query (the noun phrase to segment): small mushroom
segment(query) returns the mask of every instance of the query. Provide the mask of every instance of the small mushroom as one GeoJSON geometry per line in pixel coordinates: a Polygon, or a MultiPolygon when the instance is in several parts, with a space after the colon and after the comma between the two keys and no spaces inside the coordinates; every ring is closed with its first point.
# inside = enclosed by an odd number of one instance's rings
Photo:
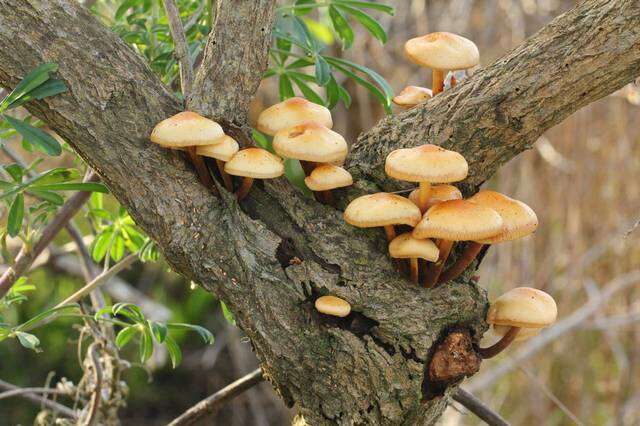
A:
{"type": "MultiPolygon", "coordinates": [[[[437,185],[431,186],[431,190],[429,199],[426,204],[425,209],[423,212],[434,205],[444,201],[462,199],[462,194],[458,188],[452,185],[443,184],[441,185],[437,185]]],[[[419,195],[420,191],[419,188],[414,190],[410,193],[408,198],[418,206],[419,201],[419,195]]]]}
{"type": "Polygon", "coordinates": [[[392,100],[395,104],[403,108],[408,109],[412,108],[425,101],[433,97],[432,90],[427,88],[416,86],[407,86],[398,94],[392,100]]]}
{"type": "Polygon", "coordinates": [[[502,220],[499,214],[490,208],[479,205],[467,200],[452,200],[442,202],[431,207],[425,214],[413,231],[413,236],[418,239],[433,238],[440,239],[438,245],[440,256],[434,267],[429,269],[424,282],[425,287],[431,287],[437,282],[451,250],[454,241],[470,241],[492,237],[502,231],[502,220]]]}
{"type": "Polygon", "coordinates": [[[434,96],[443,91],[446,71],[451,70],[461,70],[471,68],[475,66],[479,63],[479,52],[476,45],[471,41],[458,35],[446,32],[436,32],[408,40],[405,44],[405,53],[410,60],[418,65],[432,69],[432,90],[434,96]]]}
{"type": "Polygon", "coordinates": [[[215,159],[219,171],[228,191],[233,192],[233,183],[229,175],[224,170],[224,166],[239,150],[238,142],[229,136],[225,135],[213,144],[200,146],[197,147],[196,152],[198,155],[215,159]]]}
{"type": "Polygon", "coordinates": [[[321,105],[316,104],[300,97],[293,97],[270,107],[266,109],[259,115],[257,123],[257,129],[263,133],[273,136],[278,132],[298,125],[310,122],[315,122],[331,129],[333,124],[331,114],[329,109],[321,105]]]}
{"type": "Polygon", "coordinates": [[[353,184],[353,179],[350,173],[342,167],[330,164],[321,164],[314,169],[305,179],[305,183],[310,190],[315,191],[320,191],[327,203],[333,205],[333,199],[331,191],[333,189],[349,186],[353,184]]]}
{"type": "Polygon", "coordinates": [[[417,205],[422,211],[426,211],[431,192],[431,183],[448,183],[463,180],[468,174],[468,164],[462,155],[454,151],[447,150],[436,145],[426,144],[419,147],[399,149],[391,152],[387,157],[385,163],[385,171],[388,176],[405,181],[419,183],[418,201],[417,205]]]}
{"type": "Polygon", "coordinates": [[[494,244],[519,239],[527,236],[533,233],[537,229],[538,221],[536,214],[529,206],[524,203],[497,192],[488,190],[483,190],[472,196],[469,200],[479,205],[488,207],[494,210],[501,216],[503,223],[501,232],[494,236],[486,239],[475,241],[470,241],[461,255],[451,267],[442,273],[439,282],[445,282],[456,278],[471,264],[486,244],[494,244]]]}
{"type": "Polygon", "coordinates": [[[237,200],[242,200],[250,191],[254,179],[265,179],[281,177],[284,173],[284,165],[282,159],[261,148],[249,148],[239,151],[225,164],[225,172],[231,175],[244,177],[241,187],[236,192],[237,200]]]}
{"type": "Polygon", "coordinates": [[[359,197],[350,202],[344,213],[344,218],[346,222],[354,226],[362,228],[377,227],[384,227],[389,243],[396,237],[394,225],[407,225],[414,227],[421,220],[421,215],[418,207],[406,198],[393,194],[383,192],[359,197]]]}
{"type": "Polygon", "coordinates": [[[342,299],[331,295],[318,297],[315,302],[315,307],[317,311],[323,314],[335,316],[340,317],[344,317],[348,316],[351,311],[351,307],[349,303],[342,299]]]}
{"type": "Polygon", "coordinates": [[[495,356],[507,347],[511,342],[532,337],[542,329],[554,323],[557,317],[557,307],[555,301],[549,294],[537,289],[526,287],[519,287],[508,291],[495,300],[487,313],[487,322],[493,326],[495,334],[503,336],[498,342],[488,348],[480,348],[478,352],[482,358],[487,359],[495,356]]]}
{"type": "Polygon", "coordinates": [[[180,149],[186,149],[192,163],[196,169],[201,182],[214,193],[218,191],[202,158],[196,154],[196,146],[209,145],[224,136],[224,132],[221,126],[217,123],[194,112],[188,111],[184,111],[166,119],[157,124],[150,135],[150,140],[155,143],[167,148],[180,149]]]}
{"type": "Polygon", "coordinates": [[[431,240],[425,239],[416,239],[409,233],[403,233],[394,238],[389,245],[389,253],[392,258],[403,259],[410,259],[410,265],[411,279],[416,285],[419,281],[418,259],[420,258],[430,262],[437,262],[439,255],[438,247],[431,240]]]}

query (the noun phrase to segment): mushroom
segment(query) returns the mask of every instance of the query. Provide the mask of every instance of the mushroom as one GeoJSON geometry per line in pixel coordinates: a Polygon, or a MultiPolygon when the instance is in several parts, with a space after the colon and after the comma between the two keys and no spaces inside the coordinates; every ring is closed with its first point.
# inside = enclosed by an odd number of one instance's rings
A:
{"type": "Polygon", "coordinates": [[[349,303],[342,299],[331,295],[318,297],[315,302],[315,307],[317,311],[324,314],[329,315],[340,317],[344,317],[348,316],[351,311],[351,307],[349,303]]]}
{"type": "Polygon", "coordinates": [[[248,148],[239,151],[225,164],[225,172],[231,175],[244,177],[241,187],[236,192],[237,200],[242,200],[248,193],[253,183],[253,179],[261,179],[276,178],[284,175],[284,165],[282,159],[261,148],[248,148]]]}
{"type": "Polygon", "coordinates": [[[300,97],[293,97],[272,106],[266,109],[259,115],[257,123],[257,129],[263,133],[273,136],[278,132],[298,125],[310,122],[315,122],[331,129],[333,124],[331,114],[329,109],[321,105],[316,104],[300,97]]]}
{"type": "Polygon", "coordinates": [[[150,135],[150,140],[164,147],[176,149],[186,149],[192,163],[196,169],[201,182],[213,192],[218,192],[212,178],[202,158],[196,154],[196,146],[207,145],[214,143],[225,134],[222,127],[217,123],[194,112],[188,111],[184,111],[166,119],[157,124],[150,135]]]}
{"type": "Polygon", "coordinates": [[[361,196],[351,201],[345,210],[344,214],[344,218],[346,222],[354,226],[363,228],[376,227],[384,227],[389,243],[396,237],[394,225],[407,225],[414,227],[421,220],[421,215],[418,207],[406,198],[393,194],[383,192],[374,194],[361,196]]]}
{"type": "Polygon", "coordinates": [[[499,214],[490,208],[479,205],[467,200],[452,200],[442,202],[429,208],[413,231],[413,237],[418,239],[433,238],[441,239],[438,244],[440,255],[434,267],[429,269],[424,282],[426,287],[431,287],[436,283],[444,266],[455,241],[465,241],[482,239],[491,237],[502,231],[502,220],[499,214]]]}
{"type": "Polygon", "coordinates": [[[421,103],[429,99],[433,96],[431,90],[427,88],[416,86],[411,86],[411,85],[404,88],[399,94],[395,96],[392,100],[395,104],[403,108],[408,109],[412,108],[421,103]]]}
{"type": "Polygon", "coordinates": [[[431,183],[448,183],[463,180],[468,174],[468,164],[462,155],[454,151],[447,150],[435,145],[427,144],[417,147],[400,149],[393,151],[387,156],[385,164],[385,171],[387,175],[400,180],[419,183],[418,202],[417,204],[421,211],[425,211],[430,197],[431,189],[431,183]]]}
{"type": "Polygon", "coordinates": [[[410,259],[410,265],[411,279],[416,285],[419,281],[419,276],[418,259],[421,258],[429,262],[437,262],[439,255],[438,247],[430,239],[416,239],[408,232],[399,235],[390,242],[389,247],[389,253],[392,258],[401,259],[406,258],[410,259]]]}
{"type": "Polygon", "coordinates": [[[418,65],[432,69],[432,90],[434,96],[443,91],[446,70],[459,70],[471,68],[475,66],[479,63],[479,52],[475,44],[471,41],[458,35],[446,32],[436,32],[408,40],[405,44],[405,53],[410,60],[418,65]]]}
{"type": "MultiPolygon", "coordinates": [[[[432,185],[429,199],[423,212],[434,205],[444,201],[462,199],[462,194],[458,188],[452,185],[443,184],[441,185],[432,185]]],[[[419,201],[419,195],[420,191],[419,188],[414,190],[410,193],[408,198],[418,206],[419,201]]]]}
{"type": "Polygon", "coordinates": [[[310,190],[315,191],[321,191],[321,193],[328,204],[333,204],[333,198],[331,192],[332,189],[349,186],[353,184],[353,179],[350,173],[342,167],[330,164],[321,164],[314,169],[305,179],[305,183],[310,190]]]}
{"type": "Polygon", "coordinates": [[[537,229],[538,221],[536,214],[529,206],[524,203],[497,192],[488,190],[482,190],[469,199],[469,200],[477,204],[493,209],[501,216],[503,223],[501,232],[490,238],[474,241],[470,241],[461,255],[452,266],[441,274],[439,282],[445,282],[457,278],[473,261],[483,248],[485,244],[494,244],[518,239],[530,235],[537,229]]]}
{"type": "Polygon", "coordinates": [[[228,191],[233,192],[233,183],[229,175],[224,170],[224,166],[239,150],[238,142],[229,136],[225,135],[213,144],[200,146],[197,147],[196,152],[198,155],[215,159],[219,171],[228,191]]]}
{"type": "Polygon", "coordinates": [[[502,336],[498,342],[488,348],[479,348],[479,355],[486,360],[495,356],[507,347],[515,340],[524,340],[533,336],[542,329],[554,323],[557,317],[557,308],[556,303],[550,295],[540,290],[527,287],[519,287],[508,291],[495,300],[487,313],[487,322],[492,325],[495,333],[502,336]]]}

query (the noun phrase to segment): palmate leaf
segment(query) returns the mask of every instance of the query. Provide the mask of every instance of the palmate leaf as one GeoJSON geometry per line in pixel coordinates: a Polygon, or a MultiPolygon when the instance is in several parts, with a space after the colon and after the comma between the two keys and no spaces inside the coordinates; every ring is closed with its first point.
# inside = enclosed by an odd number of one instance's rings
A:
{"type": "Polygon", "coordinates": [[[354,32],[346,18],[343,14],[339,9],[332,5],[329,8],[329,14],[332,24],[342,43],[344,49],[348,49],[352,46],[354,39],[354,32]]]}
{"type": "Polygon", "coordinates": [[[372,17],[365,12],[357,8],[344,4],[337,3],[336,7],[345,12],[349,14],[368,30],[368,32],[383,43],[386,43],[387,39],[387,34],[383,27],[372,17]]]}
{"type": "Polygon", "coordinates": [[[7,115],[3,115],[3,118],[30,143],[32,144],[41,151],[51,156],[59,156],[63,150],[57,140],[47,133],[40,129],[33,126],[26,122],[7,115]]]}
{"type": "Polygon", "coordinates": [[[56,71],[58,67],[57,63],[48,62],[40,65],[34,69],[22,79],[22,80],[14,89],[0,104],[0,112],[2,112],[9,108],[12,104],[44,83],[50,78],[49,74],[56,71]]]}
{"type": "Polygon", "coordinates": [[[182,352],[179,346],[176,342],[171,336],[167,335],[164,343],[165,343],[168,352],[174,369],[181,363],[182,359],[182,352]]]}
{"type": "Polygon", "coordinates": [[[181,323],[169,323],[166,325],[168,329],[180,329],[197,332],[198,334],[206,344],[213,344],[214,340],[214,336],[210,331],[203,327],[197,325],[181,323]]]}
{"type": "Polygon", "coordinates": [[[126,327],[119,331],[116,337],[115,342],[118,348],[124,347],[139,331],[139,327],[135,326],[130,326],[126,327]]]}

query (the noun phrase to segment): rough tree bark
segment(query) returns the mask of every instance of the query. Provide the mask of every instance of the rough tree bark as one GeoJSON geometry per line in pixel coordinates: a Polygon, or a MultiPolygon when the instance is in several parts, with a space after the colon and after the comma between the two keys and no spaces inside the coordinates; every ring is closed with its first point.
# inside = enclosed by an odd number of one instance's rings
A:
{"type": "MultiPolygon", "coordinates": [[[[34,66],[49,60],[60,64],[58,75],[70,88],[69,92],[28,107],[65,138],[98,173],[139,224],[155,240],[172,266],[225,301],[234,313],[240,326],[249,336],[267,376],[288,404],[296,403],[309,424],[433,424],[443,411],[455,379],[437,388],[424,379],[435,346],[448,350],[447,340],[455,340],[455,349],[470,351],[461,339],[444,339],[452,329],[464,329],[477,340],[485,329],[486,294],[467,277],[428,292],[397,276],[387,256],[382,232],[357,230],[344,224],[340,211],[305,198],[282,178],[257,185],[241,206],[221,187],[222,198],[214,198],[202,187],[182,156],[148,143],[149,132],[158,121],[180,110],[180,105],[135,53],[73,0],[0,0],[0,85],[11,88],[34,66]],[[355,313],[346,320],[326,322],[313,309],[314,297],[330,292],[349,301],[355,313]]],[[[472,168],[465,190],[472,191],[505,162],[527,148],[545,130],[579,108],[614,91],[640,74],[640,4],[635,0],[587,0],[560,17],[508,55],[450,91],[413,110],[386,119],[359,139],[350,158],[356,180],[355,190],[340,194],[342,202],[361,191],[397,187],[382,174],[383,157],[392,149],[429,142],[450,146],[466,155],[472,168]]],[[[217,1],[217,20],[188,106],[239,129],[246,128],[246,107],[261,77],[273,15],[274,0],[237,0],[217,1]]]]}

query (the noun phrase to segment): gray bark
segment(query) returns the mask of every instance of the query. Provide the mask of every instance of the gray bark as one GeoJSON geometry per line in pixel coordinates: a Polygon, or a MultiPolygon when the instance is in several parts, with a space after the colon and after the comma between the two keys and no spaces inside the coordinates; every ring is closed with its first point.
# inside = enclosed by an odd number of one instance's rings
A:
{"type": "MultiPolygon", "coordinates": [[[[296,403],[309,424],[434,424],[448,402],[440,396],[424,401],[422,385],[433,347],[454,327],[464,328],[477,340],[485,329],[486,294],[468,276],[430,291],[416,287],[396,274],[387,256],[383,233],[377,230],[359,230],[345,224],[339,211],[306,198],[283,179],[259,182],[241,206],[221,187],[222,198],[215,198],[203,188],[181,154],[159,148],[147,140],[155,123],[179,111],[179,104],[133,50],[94,18],[73,0],[0,0],[0,85],[11,88],[33,67],[48,60],[60,63],[59,76],[71,91],[28,107],[65,138],[101,177],[142,228],[155,240],[174,269],[224,299],[251,340],[267,379],[273,383],[287,404],[296,403]],[[329,292],[349,301],[356,313],[350,321],[326,321],[313,308],[313,297],[329,292]]],[[[386,119],[358,140],[349,166],[356,178],[355,190],[338,195],[341,205],[362,191],[398,187],[381,173],[384,156],[392,149],[432,142],[462,151],[472,167],[466,190],[475,188],[505,162],[527,148],[545,130],[585,104],[609,94],[640,74],[640,6],[636,0],[587,0],[552,23],[515,50],[454,89],[413,110],[386,119]]],[[[259,9],[250,0],[230,1],[218,1],[218,18],[188,105],[237,129],[246,129],[246,108],[260,80],[273,16],[273,1],[261,0],[259,9]]]]}

